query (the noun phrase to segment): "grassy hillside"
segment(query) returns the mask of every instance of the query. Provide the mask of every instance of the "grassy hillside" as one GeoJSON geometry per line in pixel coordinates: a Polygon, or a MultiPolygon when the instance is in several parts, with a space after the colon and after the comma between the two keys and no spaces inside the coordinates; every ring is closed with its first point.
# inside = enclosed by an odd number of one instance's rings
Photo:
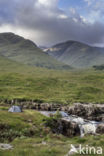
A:
{"type": "Polygon", "coordinates": [[[88,68],[93,66],[94,65],[99,65],[103,64],[104,60],[104,48],[102,48],[92,47],[82,43],[74,41],[69,41],[67,42],[58,44],[54,46],[47,51],[49,55],[50,55],[57,59],[58,60],[63,62],[76,68],[88,68]]]}
{"type": "Polygon", "coordinates": [[[100,71],[90,70],[86,71],[82,70],[76,71],[62,71],[50,70],[42,68],[33,67],[25,65],[20,64],[7,59],[4,57],[0,57],[0,98],[1,100],[5,99],[22,98],[38,100],[49,102],[67,103],[69,104],[75,102],[87,102],[100,103],[98,102],[104,103],[104,72],[100,71]]]}
{"type": "Polygon", "coordinates": [[[10,150],[0,150],[0,155],[3,156],[62,156],[66,155],[69,152],[71,144],[76,145],[83,144],[83,146],[89,145],[90,147],[94,146],[95,147],[99,147],[99,146],[103,148],[104,140],[104,135],[98,136],[87,136],[83,138],[77,137],[70,138],[62,136],[63,135],[53,134],[50,129],[50,128],[44,126],[44,122],[43,120],[47,117],[45,117],[38,112],[33,110],[26,110],[22,113],[9,113],[7,112],[8,108],[4,107],[0,107],[0,142],[4,143],[8,143],[12,145],[14,149],[10,150]]]}
{"type": "Polygon", "coordinates": [[[4,101],[4,99],[22,98],[29,99],[39,100],[47,102],[64,103],[72,104],[74,102],[87,102],[100,103],[98,102],[104,103],[104,72],[102,71],[91,69],[93,70],[77,70],[69,71],[51,70],[44,68],[35,67],[21,64],[10,60],[3,56],[0,56],[0,116],[0,143],[8,143],[14,146],[12,150],[0,150],[0,156],[64,156],[69,152],[71,144],[76,145],[83,144],[83,146],[90,145],[88,146],[101,147],[104,149],[103,143],[104,145],[104,135],[94,136],[85,136],[84,138],[76,137],[70,138],[62,136],[63,135],[53,134],[49,127],[45,127],[44,121],[47,118],[38,112],[34,110],[25,110],[21,113],[9,113],[8,108],[4,101]]]}
{"type": "Polygon", "coordinates": [[[61,63],[50,56],[42,52],[42,50],[37,47],[32,41],[24,39],[24,38],[19,36],[12,33],[0,33],[0,55],[2,55],[10,59],[24,64],[40,67],[45,67],[51,69],[70,69],[70,67],[69,66],[64,64],[65,63],[61,63]]]}

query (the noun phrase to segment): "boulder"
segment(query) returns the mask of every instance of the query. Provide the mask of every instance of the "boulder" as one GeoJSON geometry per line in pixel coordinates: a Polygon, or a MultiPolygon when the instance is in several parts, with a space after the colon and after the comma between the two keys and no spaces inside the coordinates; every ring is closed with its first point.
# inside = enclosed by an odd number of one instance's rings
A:
{"type": "Polygon", "coordinates": [[[100,124],[97,126],[97,128],[96,133],[100,134],[104,134],[104,123],[100,124]]]}
{"type": "Polygon", "coordinates": [[[56,120],[56,119],[52,121],[51,124],[51,126],[50,124],[45,126],[50,126],[50,127],[53,133],[62,134],[65,136],[70,137],[76,136],[80,136],[80,132],[79,125],[78,124],[74,122],[68,121],[64,119],[56,120]]]}
{"type": "Polygon", "coordinates": [[[62,134],[69,137],[78,136],[80,135],[80,129],[78,124],[74,122],[68,121],[64,119],[61,120],[62,128],[62,134]]]}
{"type": "Polygon", "coordinates": [[[9,150],[13,149],[13,146],[9,144],[4,144],[0,143],[0,149],[5,150],[9,150]]]}

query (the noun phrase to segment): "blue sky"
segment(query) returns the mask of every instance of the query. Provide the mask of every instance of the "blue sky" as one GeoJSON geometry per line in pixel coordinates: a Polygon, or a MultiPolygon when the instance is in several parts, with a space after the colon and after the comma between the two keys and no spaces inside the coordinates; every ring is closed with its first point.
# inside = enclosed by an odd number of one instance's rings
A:
{"type": "Polygon", "coordinates": [[[74,8],[79,14],[83,16],[87,16],[88,8],[88,3],[83,0],[59,0],[58,6],[60,7],[58,8],[61,8],[68,14],[70,8],[74,8]]]}
{"type": "Polygon", "coordinates": [[[47,45],[47,46],[68,40],[75,40],[96,46],[104,46],[104,0],[0,0],[0,32],[12,32],[30,39],[34,41],[36,44],[41,45],[47,45]]]}
{"type": "Polygon", "coordinates": [[[59,4],[58,2],[59,7],[63,9],[67,14],[69,12],[67,11],[71,8],[74,8],[79,15],[84,17],[91,22],[92,20],[92,22],[99,21],[104,22],[104,0],[59,0],[59,4]]]}
{"type": "Polygon", "coordinates": [[[59,7],[66,9],[66,8],[73,7],[78,7],[76,6],[83,7],[84,6],[86,2],[85,2],[82,0],[60,0],[59,3],[59,7]]]}

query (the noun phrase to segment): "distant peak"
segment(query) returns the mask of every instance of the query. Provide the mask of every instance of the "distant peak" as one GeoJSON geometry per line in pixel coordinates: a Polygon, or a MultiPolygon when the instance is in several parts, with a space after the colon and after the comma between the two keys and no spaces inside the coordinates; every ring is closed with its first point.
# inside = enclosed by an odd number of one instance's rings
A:
{"type": "Polygon", "coordinates": [[[64,45],[69,46],[70,46],[74,44],[79,45],[88,46],[88,47],[90,46],[86,43],[80,42],[81,41],[71,40],[67,40],[69,41],[65,41],[57,44],[52,47],[66,46],[64,45]]]}
{"type": "Polygon", "coordinates": [[[0,35],[16,35],[14,33],[10,32],[4,32],[0,33],[0,35]]]}
{"type": "Polygon", "coordinates": [[[11,32],[3,32],[5,33],[0,33],[0,37],[3,41],[6,40],[12,43],[13,44],[15,44],[22,41],[24,46],[32,46],[30,45],[37,47],[35,43],[32,41],[28,39],[26,39],[23,37],[18,35],[11,32]]]}

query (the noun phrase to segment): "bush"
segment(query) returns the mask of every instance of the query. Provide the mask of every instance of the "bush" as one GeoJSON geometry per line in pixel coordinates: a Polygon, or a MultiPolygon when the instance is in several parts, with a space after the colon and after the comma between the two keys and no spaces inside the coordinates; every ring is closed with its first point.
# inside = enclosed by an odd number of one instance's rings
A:
{"type": "Polygon", "coordinates": [[[46,119],[45,120],[45,126],[50,127],[52,131],[52,132],[56,133],[60,133],[59,130],[60,120],[62,117],[62,116],[58,110],[56,113],[57,114],[55,114],[51,116],[46,119]]]}

